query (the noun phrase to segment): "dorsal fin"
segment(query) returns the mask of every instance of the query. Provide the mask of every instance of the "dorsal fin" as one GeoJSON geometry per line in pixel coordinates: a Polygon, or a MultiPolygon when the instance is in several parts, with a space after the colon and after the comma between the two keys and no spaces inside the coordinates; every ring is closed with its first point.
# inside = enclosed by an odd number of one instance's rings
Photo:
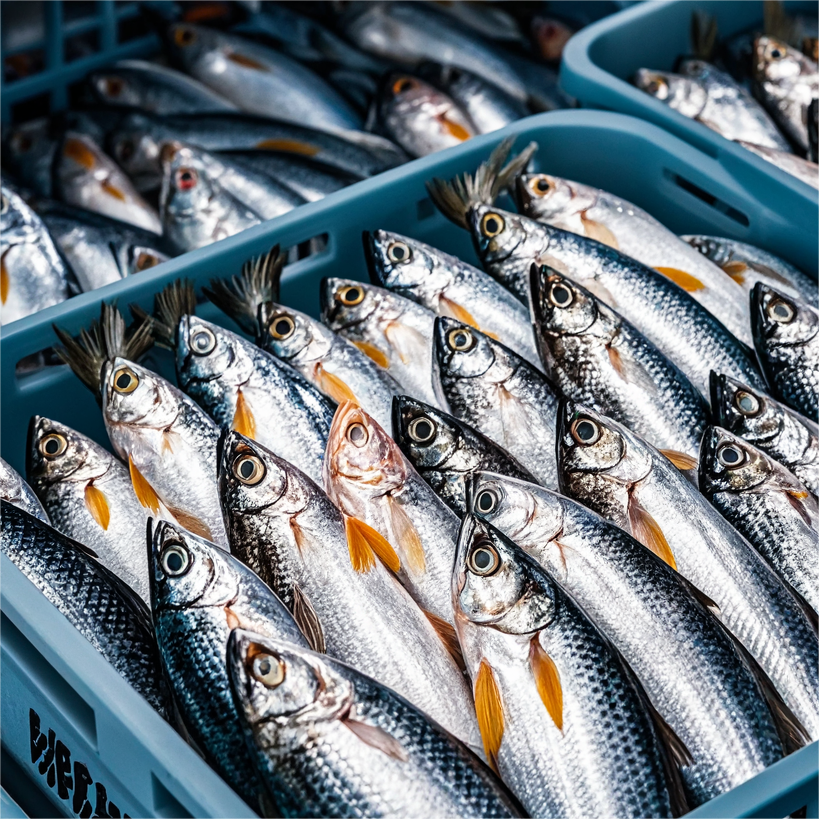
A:
{"type": "Polygon", "coordinates": [[[158,345],[170,348],[175,348],[177,343],[177,330],[181,317],[188,315],[194,315],[196,307],[196,298],[192,281],[183,279],[172,282],[155,296],[153,316],[153,334],[158,345]]]}

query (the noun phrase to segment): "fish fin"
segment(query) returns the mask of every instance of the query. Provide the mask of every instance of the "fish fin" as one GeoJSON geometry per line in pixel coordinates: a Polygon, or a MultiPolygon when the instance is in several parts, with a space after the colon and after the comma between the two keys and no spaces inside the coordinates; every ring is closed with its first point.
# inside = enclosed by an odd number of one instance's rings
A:
{"type": "Polygon", "coordinates": [[[208,526],[198,518],[183,510],[165,504],[168,510],[180,525],[188,531],[209,541],[214,542],[213,534],[208,526]]]}
{"type": "Polygon", "coordinates": [[[159,510],[160,500],[156,492],[150,484],[144,477],[134,463],[129,454],[128,461],[131,482],[136,496],[141,505],[146,508],[150,509],[153,514],[157,514],[159,510]]]}
{"type": "Polygon", "coordinates": [[[262,150],[267,150],[298,154],[311,157],[317,155],[320,151],[319,147],[302,141],[291,139],[265,139],[256,144],[256,148],[262,150]]]}
{"type": "Polygon", "coordinates": [[[497,757],[502,741],[504,730],[504,716],[502,699],[492,667],[484,658],[480,664],[474,685],[474,696],[477,719],[487,760],[497,774],[497,757]]]}
{"type": "Polygon", "coordinates": [[[661,454],[665,456],[677,469],[684,472],[698,468],[698,462],[696,458],[685,453],[669,449],[660,449],[661,454]]]}
{"type": "Polygon", "coordinates": [[[723,271],[735,282],[741,285],[745,283],[745,273],[749,267],[743,262],[734,260],[724,263],[722,266],[723,271]]]}
{"type": "Polygon", "coordinates": [[[383,536],[363,521],[357,518],[345,516],[345,524],[351,561],[354,569],[364,574],[374,567],[376,554],[391,571],[398,573],[400,569],[400,561],[393,548],[383,536]]]}
{"type": "Polygon", "coordinates": [[[92,483],[88,483],[84,492],[85,504],[95,521],[100,525],[103,530],[107,530],[110,520],[110,508],[106,497],[102,490],[101,490],[92,483]]]}
{"type": "Polygon", "coordinates": [[[441,126],[443,130],[456,139],[462,142],[467,140],[472,136],[467,129],[458,123],[451,120],[445,113],[439,115],[435,118],[441,126]]]}
{"type": "Polygon", "coordinates": [[[529,428],[530,422],[523,404],[513,395],[508,391],[504,385],[500,383],[496,390],[498,401],[498,409],[503,431],[503,446],[508,446],[513,439],[514,432],[529,428]]]}
{"type": "Polygon", "coordinates": [[[628,514],[632,535],[675,570],[677,569],[676,562],[670,547],[660,526],[653,517],[640,503],[632,492],[629,496],[628,514]]]}
{"type": "Polygon", "coordinates": [[[800,516],[808,527],[812,529],[813,523],[802,501],[808,497],[809,493],[803,490],[787,489],[784,492],[785,497],[788,502],[800,516]]]}
{"type": "Polygon", "coordinates": [[[351,718],[346,716],[342,721],[362,742],[382,752],[397,761],[404,762],[408,761],[409,757],[406,751],[400,742],[380,727],[351,718]]]}
{"type": "Polygon", "coordinates": [[[458,637],[454,628],[449,622],[426,610],[422,609],[442,642],[452,657],[458,667],[462,672],[466,670],[464,658],[458,637]]]}
{"type": "Polygon", "coordinates": [[[101,183],[101,187],[107,194],[120,201],[126,201],[126,195],[119,187],[107,180],[103,180],[101,183]]]}
{"type": "Polygon", "coordinates": [[[404,324],[392,321],[385,327],[384,334],[388,342],[398,355],[402,363],[406,364],[418,356],[419,352],[425,349],[426,343],[420,332],[404,324]]]}
{"type": "Polygon", "coordinates": [[[608,356],[613,368],[623,381],[627,380],[627,373],[625,365],[618,349],[610,345],[606,345],[608,356]]]}
{"type": "Polygon", "coordinates": [[[395,539],[405,557],[405,563],[417,574],[422,574],[426,572],[426,559],[423,545],[419,533],[401,504],[393,498],[388,497],[388,507],[391,526],[395,539]]]}
{"type": "Polygon", "coordinates": [[[339,404],[350,402],[358,404],[356,397],[351,388],[347,385],[345,381],[338,376],[329,372],[323,367],[322,363],[318,363],[315,368],[316,376],[319,388],[327,395],[339,404]]]}
{"type": "Polygon", "coordinates": [[[601,223],[586,216],[586,210],[580,212],[580,218],[585,230],[585,235],[590,238],[619,251],[619,244],[614,234],[608,227],[601,223]]]}
{"type": "Polygon", "coordinates": [[[555,663],[540,643],[539,632],[533,636],[530,642],[529,662],[540,698],[558,729],[562,732],[563,728],[563,695],[559,674],[555,663]]]}
{"type": "Polygon", "coordinates": [[[389,358],[379,348],[369,342],[361,341],[352,341],[350,342],[379,366],[384,369],[389,369],[389,358]]]}
{"type": "Polygon", "coordinates": [[[439,301],[439,306],[442,311],[442,315],[448,316],[469,325],[479,331],[496,341],[500,340],[496,334],[483,330],[468,310],[459,304],[448,298],[442,295],[439,301]]]}
{"type": "Polygon", "coordinates": [[[237,432],[251,439],[256,440],[256,425],[255,418],[242,389],[240,388],[237,394],[236,406],[232,422],[232,428],[237,432]]]}
{"type": "Polygon", "coordinates": [[[96,164],[96,159],[93,152],[79,139],[70,137],[65,140],[63,147],[63,155],[73,160],[83,167],[87,170],[92,170],[96,164]]]}
{"type": "Polygon", "coordinates": [[[195,314],[196,306],[196,299],[193,282],[188,279],[180,279],[170,283],[154,297],[154,302],[152,331],[157,344],[174,350],[177,343],[177,332],[180,320],[183,316],[195,314]]]}
{"type": "Polygon", "coordinates": [[[696,10],[692,14],[690,35],[693,55],[699,59],[712,62],[718,33],[718,26],[716,17],[700,10],[696,10]]]}
{"type": "Polygon", "coordinates": [[[687,292],[697,292],[706,289],[706,285],[698,279],[692,275],[676,268],[670,267],[657,267],[656,270],[687,292]]]}
{"type": "Polygon", "coordinates": [[[10,287],[10,280],[5,261],[5,256],[8,251],[6,251],[0,258],[0,304],[4,305],[7,301],[10,287]]]}
{"type": "Polygon", "coordinates": [[[269,73],[269,68],[262,63],[252,58],[237,52],[231,51],[225,54],[226,59],[240,66],[254,70],[269,73]]]}
{"type": "Polygon", "coordinates": [[[292,584],[293,598],[292,614],[294,619],[313,650],[319,653],[325,653],[326,649],[323,631],[320,621],[310,601],[304,594],[298,584],[292,584]]]}
{"type": "Polygon", "coordinates": [[[174,452],[173,445],[173,440],[174,434],[168,430],[164,430],[162,436],[162,451],[171,454],[174,452]]]}

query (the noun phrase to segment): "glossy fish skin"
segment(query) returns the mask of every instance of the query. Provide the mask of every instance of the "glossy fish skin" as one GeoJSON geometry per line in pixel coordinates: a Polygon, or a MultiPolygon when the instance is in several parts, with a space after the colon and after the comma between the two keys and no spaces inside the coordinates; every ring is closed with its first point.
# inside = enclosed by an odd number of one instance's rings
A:
{"type": "Polygon", "coordinates": [[[164,717],[171,718],[171,704],[162,674],[149,612],[142,601],[120,580],[95,559],[84,546],[66,537],[37,518],[2,499],[2,536],[0,540],[2,551],[32,583],[103,656],[125,680],[129,683],[164,717]]]}
{"type": "Polygon", "coordinates": [[[520,816],[519,809],[498,779],[467,748],[396,693],[348,665],[323,655],[239,629],[232,633],[228,648],[228,670],[235,702],[255,765],[270,794],[275,794],[282,817],[338,816],[359,817],[385,817],[389,816],[496,817],[520,816]],[[257,670],[261,662],[272,663],[283,680],[268,684],[257,670]]]}
{"type": "Polygon", "coordinates": [[[464,321],[484,333],[490,334],[539,369],[540,361],[526,308],[483,272],[450,255],[410,238],[381,230],[365,234],[364,242],[371,276],[374,282],[429,308],[437,314],[464,321]]]}
{"type": "Polygon", "coordinates": [[[720,267],[746,291],[746,299],[752,290],[755,283],[760,281],[779,290],[786,295],[801,299],[815,306],[819,306],[819,298],[816,291],[816,282],[807,275],[784,260],[767,251],[750,244],[723,237],[698,235],[689,235],[679,237],[720,267]]]}
{"type": "Polygon", "coordinates": [[[748,296],[712,262],[698,253],[644,210],[608,192],[575,182],[544,174],[525,174],[517,177],[515,195],[517,207],[525,216],[601,242],[653,269],[679,271],[700,289],[691,292],[693,297],[736,333],[744,333],[750,344],[748,296]]]}
{"type": "Polygon", "coordinates": [[[321,283],[320,293],[322,321],[335,332],[352,342],[386,370],[402,387],[404,392],[435,406],[441,406],[434,384],[432,339],[435,319],[435,313],[422,305],[382,288],[352,280],[325,277],[321,283]]]}
{"type": "Polygon", "coordinates": [[[172,53],[189,74],[226,98],[237,101],[246,112],[297,122],[301,124],[326,130],[343,130],[360,128],[360,121],[341,96],[318,76],[298,62],[272,49],[236,35],[185,23],[173,25],[168,33],[172,53]]]}
{"type": "Polygon", "coordinates": [[[234,431],[224,441],[220,473],[221,501],[234,553],[266,581],[293,614],[314,648],[321,650],[389,686],[476,750],[481,746],[470,692],[458,667],[429,620],[371,548],[354,543],[346,519],[318,485],[286,461],[234,431]],[[246,478],[241,469],[251,464],[254,472],[246,478]]]}
{"type": "Polygon", "coordinates": [[[399,396],[393,402],[393,438],[417,471],[454,513],[461,518],[467,511],[467,488],[470,475],[477,470],[492,471],[529,481],[536,482],[535,478],[507,452],[469,425],[438,409],[406,396],[399,396]],[[417,430],[419,417],[432,428],[417,430]]]}
{"type": "Polygon", "coordinates": [[[561,492],[609,519],[659,555],[716,605],[718,618],[756,660],[811,737],[819,735],[819,642],[815,631],[796,599],[747,540],[716,512],[675,466],[655,449],[621,425],[568,401],[561,415],[558,437],[558,462],[561,492]],[[597,438],[586,444],[581,440],[578,424],[591,425],[597,438]]]}
{"type": "Polygon", "coordinates": [[[6,502],[49,524],[50,522],[47,514],[36,494],[19,473],[15,470],[4,460],[0,457],[0,498],[6,502]]]}
{"type": "Polygon", "coordinates": [[[227,535],[218,505],[216,452],[220,429],[189,397],[167,381],[147,369],[118,356],[104,365],[101,377],[103,419],[113,448],[122,460],[132,465],[154,492],[147,489],[142,499],[156,512],[160,501],[176,519],[189,530],[193,528],[223,549],[229,549],[227,535]]]}
{"type": "Polygon", "coordinates": [[[752,291],[751,302],[754,342],[759,363],[773,394],[794,409],[810,418],[816,418],[819,411],[819,310],[801,301],[787,297],[759,282],[752,291]]]}
{"type": "Polygon", "coordinates": [[[673,816],[659,737],[645,706],[645,695],[619,654],[582,611],[536,561],[486,522],[467,514],[462,525],[452,583],[457,626],[473,686],[481,673],[492,675],[501,697],[502,735],[496,754],[497,769],[531,816],[587,817],[596,815],[624,817],[673,816]],[[561,697],[542,700],[533,656],[549,658],[561,697]],[[494,561],[498,568],[489,573],[471,568],[470,559],[476,552],[494,561]]]}
{"type": "Polygon", "coordinates": [[[295,370],[237,334],[195,316],[186,316],[181,319],[177,339],[177,377],[182,388],[223,428],[239,428],[282,457],[292,462],[317,482],[321,482],[324,453],[335,405],[295,370]]]}
{"type": "Polygon", "coordinates": [[[53,526],[64,534],[91,549],[102,563],[150,605],[148,570],[145,548],[146,511],[137,500],[127,467],[94,441],[62,424],[40,416],[34,416],[30,422],[27,458],[27,472],[33,488],[47,510],[53,526]]]}
{"type": "Polygon", "coordinates": [[[452,414],[503,447],[543,485],[552,488],[557,487],[557,473],[555,461],[555,432],[560,396],[555,386],[538,370],[507,348],[454,319],[439,317],[436,321],[434,340],[439,384],[452,414]]]}
{"type": "Polygon", "coordinates": [[[784,580],[817,612],[819,608],[819,506],[816,499],[800,481],[780,464],[746,442],[717,427],[711,427],[706,433],[700,465],[700,483],[703,493],[719,512],[744,535],[784,580]],[[737,466],[726,466],[719,457],[725,446],[732,454],[741,453],[737,466]]]}
{"type": "Polygon", "coordinates": [[[78,132],[67,131],[55,159],[55,190],[59,197],[68,204],[108,216],[160,235],[163,231],[159,216],[138,192],[126,174],[90,137],[78,132]]]}
{"type": "Polygon", "coordinates": [[[678,368],[632,325],[588,291],[547,267],[532,271],[532,312],[544,367],[558,390],[568,396],[616,419],[661,449],[677,450],[696,458],[702,433],[708,422],[708,407],[703,397],[678,368]]]}
{"type": "Polygon", "coordinates": [[[741,437],[782,464],[810,489],[815,494],[819,495],[819,425],[814,421],[800,414],[759,391],[752,390],[745,385],[722,375],[712,374],[711,387],[711,401],[715,423],[741,437]]]}
{"type": "Polygon", "coordinates": [[[505,534],[539,563],[614,645],[637,676],[657,712],[686,747],[693,762],[680,765],[690,807],[694,807],[748,779],[784,755],[769,708],[754,677],[726,631],[692,595],[681,577],[626,533],[574,501],[546,489],[496,475],[478,473],[471,488],[472,511],[505,534]]]}
{"type": "Polygon", "coordinates": [[[596,241],[486,205],[475,205],[468,216],[473,242],[485,268],[491,275],[528,301],[530,269],[533,261],[551,266],[586,288],[633,324],[675,364],[703,394],[707,395],[710,369],[725,372],[756,387],[764,386],[747,347],[689,294],[660,273],[596,241]]]}
{"type": "Polygon", "coordinates": [[[816,189],[819,189],[819,166],[815,162],[804,159],[792,153],[759,146],[746,142],[738,141],[742,146],[748,150],[816,189]]]}
{"type": "Polygon", "coordinates": [[[32,210],[16,192],[4,184],[2,188],[2,208],[0,212],[0,305],[0,317],[4,325],[63,301],[69,296],[69,273],[40,217],[32,210]]]}
{"type": "Polygon", "coordinates": [[[390,436],[375,420],[353,404],[339,406],[328,442],[324,482],[328,496],[344,514],[362,520],[385,538],[396,551],[400,561],[399,580],[422,609],[453,625],[450,579],[460,521],[417,472],[390,436]],[[358,427],[365,433],[358,436],[358,427]]]}
{"type": "Polygon", "coordinates": [[[102,104],[140,108],[159,115],[172,114],[194,114],[236,110],[236,106],[194,79],[182,73],[155,63],[139,60],[121,60],[110,67],[94,73],[89,78],[89,86],[102,104]]]}
{"type": "Polygon", "coordinates": [[[158,522],[148,540],[153,618],[163,666],[181,716],[191,736],[214,769],[253,809],[258,810],[262,787],[254,771],[231,695],[226,663],[226,653],[229,634],[234,628],[246,628],[260,634],[282,638],[290,643],[306,645],[299,629],[282,603],[254,573],[234,557],[210,543],[166,522],[158,522]],[[178,561],[172,565],[162,557],[174,553],[178,561]]]}
{"type": "Polygon", "coordinates": [[[754,43],[753,72],[756,93],[783,131],[804,156],[810,150],[807,124],[808,108],[812,99],[819,96],[819,70],[816,63],[794,48],[772,37],[759,36],[754,43]]]}

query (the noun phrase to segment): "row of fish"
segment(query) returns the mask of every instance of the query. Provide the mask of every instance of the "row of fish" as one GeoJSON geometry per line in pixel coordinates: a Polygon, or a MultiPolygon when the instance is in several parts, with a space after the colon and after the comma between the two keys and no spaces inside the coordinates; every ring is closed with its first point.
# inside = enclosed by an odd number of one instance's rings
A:
{"type": "Polygon", "coordinates": [[[27,454],[27,475],[39,503],[12,474],[4,497],[48,517],[61,534],[3,505],[4,551],[154,704],[164,697],[157,655],[188,733],[218,772],[254,807],[288,816],[405,814],[584,816],[593,811],[618,816],[677,815],[744,781],[819,733],[817,594],[817,314],[814,291],[804,274],[753,247],[713,237],[676,237],[640,209],[605,192],[526,170],[533,146],[505,165],[511,145],[506,142],[474,176],[429,184],[433,199],[449,217],[471,231],[484,271],[406,236],[376,230],[364,237],[372,283],[326,278],[320,288],[322,322],[279,304],[278,285],[286,255],[274,249],[232,279],[212,281],[204,293],[256,343],[198,316],[192,284],[176,281],[157,295],[151,315],[136,307],[131,330],[113,307],[76,339],[61,330],[62,356],[98,398],[114,455],[56,420],[33,418],[27,454]],[[132,612],[155,671],[122,670],[122,643],[98,635],[97,609],[64,600],[52,564],[60,548],[73,556],[59,565],[120,590],[100,596],[132,612]],[[177,387],[138,362],[154,340],[174,353],[177,387]],[[756,342],[757,362],[726,326],[730,313],[756,342]],[[521,213],[498,210],[492,201],[505,186],[515,193],[521,213]],[[145,515],[154,516],[146,560],[145,515]]]}
{"type": "Polygon", "coordinates": [[[699,122],[800,179],[815,188],[819,188],[819,168],[817,156],[817,125],[819,121],[819,69],[817,65],[817,18],[791,18],[782,9],[781,2],[765,2],[765,33],[739,33],[720,45],[717,34],[716,19],[695,12],[691,22],[694,56],[678,59],[675,73],[645,68],[639,69],[633,80],[636,86],[681,114],[699,122]]]}

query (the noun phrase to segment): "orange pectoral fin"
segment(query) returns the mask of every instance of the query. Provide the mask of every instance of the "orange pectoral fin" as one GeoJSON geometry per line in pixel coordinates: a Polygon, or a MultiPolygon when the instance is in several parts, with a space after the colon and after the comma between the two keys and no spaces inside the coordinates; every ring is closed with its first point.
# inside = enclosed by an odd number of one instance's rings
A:
{"type": "Polygon", "coordinates": [[[742,285],[745,281],[745,273],[747,270],[747,266],[744,262],[738,261],[730,261],[721,266],[722,268],[729,277],[738,284],[742,285]]]}
{"type": "Polygon", "coordinates": [[[391,497],[387,500],[390,517],[390,521],[395,540],[400,546],[407,565],[417,574],[423,574],[426,570],[426,559],[422,542],[419,533],[404,509],[397,501],[391,497]]]}
{"type": "Polygon", "coordinates": [[[345,525],[351,562],[355,571],[365,573],[371,570],[375,565],[376,555],[392,572],[398,572],[400,568],[400,560],[392,547],[382,535],[363,521],[356,518],[345,516],[345,525]]]}
{"type": "Polygon", "coordinates": [[[110,520],[110,509],[105,494],[98,488],[93,483],[89,483],[86,487],[84,492],[85,504],[95,521],[100,525],[103,530],[107,530],[110,520]]]}
{"type": "Polygon", "coordinates": [[[80,140],[74,138],[70,138],[65,141],[63,149],[64,156],[73,160],[88,170],[94,169],[96,162],[95,157],[92,151],[80,140]]]}
{"type": "Polygon", "coordinates": [[[332,373],[326,371],[320,362],[315,369],[319,388],[327,395],[339,404],[347,402],[358,403],[355,395],[352,390],[343,379],[332,373]]]}
{"type": "Polygon", "coordinates": [[[362,352],[366,355],[378,365],[384,369],[388,369],[389,365],[389,360],[385,353],[384,353],[374,345],[370,343],[362,341],[353,341],[352,343],[362,352]]]}
{"type": "Polygon", "coordinates": [[[242,390],[239,388],[237,399],[232,425],[233,429],[242,435],[254,440],[256,439],[256,427],[255,418],[242,390]]]}
{"type": "Polygon", "coordinates": [[[257,143],[256,148],[265,150],[278,151],[286,153],[293,153],[306,156],[315,156],[320,152],[320,148],[317,146],[291,139],[267,139],[257,143]]]}
{"type": "Polygon", "coordinates": [[[496,341],[500,341],[499,337],[495,334],[481,328],[475,319],[468,310],[459,304],[449,299],[445,296],[441,296],[439,301],[443,314],[469,325],[473,327],[496,341]]]}
{"type": "Polygon", "coordinates": [[[109,195],[120,201],[126,201],[126,195],[121,189],[109,181],[104,179],[101,184],[102,189],[109,195]]]}
{"type": "Polygon", "coordinates": [[[681,270],[670,267],[657,267],[656,270],[660,273],[665,276],[687,292],[697,292],[705,289],[706,285],[694,276],[681,270]]]}
{"type": "Polygon", "coordinates": [[[698,465],[697,459],[685,453],[674,450],[662,449],[660,451],[679,471],[688,471],[693,469],[697,469],[698,465]]]}
{"type": "Polygon", "coordinates": [[[442,128],[445,131],[459,141],[467,141],[472,135],[469,131],[460,124],[448,118],[447,114],[442,114],[436,117],[442,128]]]}
{"type": "Polygon", "coordinates": [[[150,509],[152,513],[157,514],[159,510],[160,502],[159,497],[151,485],[144,477],[133,462],[129,454],[128,462],[131,481],[137,498],[141,505],[146,508],[150,509]]]}
{"type": "Polygon", "coordinates": [[[5,262],[5,252],[1,258],[0,256],[0,304],[4,305],[7,301],[10,287],[10,280],[8,271],[5,262]]]}
{"type": "Polygon", "coordinates": [[[581,221],[584,227],[586,236],[613,248],[619,251],[619,244],[613,232],[605,225],[597,221],[587,217],[585,211],[580,212],[581,221]]]}
{"type": "Polygon", "coordinates": [[[539,695],[543,703],[558,729],[563,731],[563,695],[558,671],[554,662],[540,643],[539,635],[535,634],[530,643],[530,665],[536,684],[539,695]]]}
{"type": "Polygon", "coordinates": [[[269,73],[269,68],[262,63],[252,58],[237,52],[229,52],[224,56],[230,61],[245,68],[269,73]]]}
{"type": "Polygon", "coordinates": [[[653,517],[640,503],[632,493],[629,497],[628,514],[633,536],[670,566],[676,570],[677,566],[672,551],[662,530],[657,522],[653,517]]]}
{"type": "Polygon", "coordinates": [[[478,724],[482,738],[486,757],[493,769],[497,772],[497,757],[502,741],[504,730],[504,717],[502,700],[493,669],[486,660],[482,660],[474,683],[474,697],[478,724]]]}

